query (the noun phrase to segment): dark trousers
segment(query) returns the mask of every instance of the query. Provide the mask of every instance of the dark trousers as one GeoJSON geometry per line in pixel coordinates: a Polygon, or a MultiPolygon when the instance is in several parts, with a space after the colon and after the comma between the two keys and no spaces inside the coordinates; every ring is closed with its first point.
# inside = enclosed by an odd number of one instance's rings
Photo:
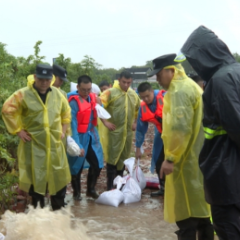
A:
{"type": "MultiPolygon", "coordinates": [[[[93,149],[92,150],[91,141],[91,137],[90,140],[87,152],[85,157],[90,165],[89,170],[90,173],[93,173],[97,175],[97,177],[99,177],[101,170],[99,167],[98,159],[93,149]]],[[[72,178],[76,178],[77,181],[80,182],[81,175],[83,168],[83,164],[77,175],[72,175],[72,178]]]]}
{"type": "Polygon", "coordinates": [[[211,205],[212,216],[213,220],[213,225],[216,232],[219,238],[219,240],[239,240],[240,238],[240,203],[236,203],[238,204],[228,205],[211,205]]]}
{"type": "MultiPolygon", "coordinates": [[[[66,186],[60,190],[54,195],[50,196],[52,209],[55,211],[61,209],[63,206],[64,208],[64,200],[66,192],[66,186]]],[[[45,205],[44,200],[44,195],[42,195],[38,193],[34,192],[34,187],[32,184],[29,191],[29,195],[32,197],[32,204],[34,207],[35,209],[37,206],[39,202],[42,209],[45,205]]]]}
{"type": "Polygon", "coordinates": [[[88,149],[85,157],[86,157],[87,160],[90,166],[89,168],[89,172],[93,173],[97,175],[97,178],[100,174],[101,170],[101,168],[99,168],[99,166],[98,159],[93,149],[91,144],[92,140],[90,137],[90,139],[88,149]]]}
{"type": "Polygon", "coordinates": [[[196,236],[198,236],[198,240],[213,240],[214,238],[214,234],[213,227],[211,223],[210,218],[196,218],[190,217],[192,218],[185,219],[181,221],[176,222],[176,223],[179,228],[179,230],[175,232],[178,236],[178,240],[196,240],[196,236]]]}
{"type": "MultiPolygon", "coordinates": [[[[91,143],[92,139],[90,137],[90,139],[87,152],[85,157],[87,160],[90,166],[88,172],[87,190],[89,191],[91,187],[92,189],[95,187],[96,183],[101,171],[101,167],[100,169],[99,166],[98,159],[92,147],[91,143]]],[[[79,193],[81,193],[81,175],[83,168],[83,164],[77,175],[72,175],[72,185],[74,193],[72,194],[75,196],[79,193]]]]}
{"type": "Polygon", "coordinates": [[[108,191],[113,189],[114,185],[113,187],[113,180],[114,180],[116,176],[119,176],[117,175],[123,176],[123,171],[124,173],[125,165],[122,170],[117,170],[117,166],[116,165],[112,165],[107,163],[106,167],[107,173],[107,189],[108,191]]]}
{"type": "Polygon", "coordinates": [[[163,146],[157,161],[156,164],[156,171],[158,175],[160,172],[161,166],[164,160],[164,148],[163,146]]]}

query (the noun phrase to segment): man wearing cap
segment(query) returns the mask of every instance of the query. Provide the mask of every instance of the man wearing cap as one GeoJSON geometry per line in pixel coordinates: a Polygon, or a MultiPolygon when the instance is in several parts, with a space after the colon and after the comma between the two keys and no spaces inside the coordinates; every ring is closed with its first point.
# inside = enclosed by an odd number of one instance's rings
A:
{"type": "Polygon", "coordinates": [[[53,73],[55,77],[55,83],[54,81],[53,86],[59,89],[66,98],[67,98],[67,96],[66,92],[61,89],[61,85],[62,86],[64,82],[68,82],[67,75],[67,71],[65,69],[58,65],[54,64],[53,65],[53,73]]]}
{"type": "Polygon", "coordinates": [[[34,76],[34,81],[26,87],[18,90],[9,97],[4,104],[2,110],[3,119],[8,130],[12,134],[17,134],[20,139],[17,155],[18,155],[19,175],[19,188],[29,193],[32,197],[32,204],[36,207],[39,201],[41,207],[44,207],[44,196],[47,190],[51,196],[51,204],[54,211],[64,206],[64,200],[66,185],[70,182],[71,178],[68,163],[63,145],[61,139],[65,136],[66,130],[71,120],[70,108],[66,99],[56,88],[50,86],[53,75],[53,70],[51,66],[42,64],[38,64],[36,68],[36,73],[34,76]]]}
{"type": "Polygon", "coordinates": [[[141,99],[142,99],[141,105],[139,109],[137,122],[136,137],[136,159],[140,159],[141,155],[141,147],[144,141],[145,135],[147,131],[149,122],[153,123],[155,127],[155,134],[154,141],[152,158],[151,167],[151,172],[154,173],[155,167],[158,176],[160,187],[158,191],[151,193],[151,197],[156,197],[164,195],[164,190],[165,180],[160,178],[160,171],[161,165],[164,159],[164,152],[163,143],[161,138],[162,128],[162,116],[163,102],[163,98],[166,92],[165,90],[153,90],[149,82],[143,82],[138,86],[137,90],[141,99]]]}
{"type": "Polygon", "coordinates": [[[179,229],[176,233],[181,240],[196,240],[196,232],[199,240],[213,240],[213,228],[210,221],[210,210],[204,198],[203,184],[202,175],[198,165],[198,156],[202,147],[204,138],[202,126],[202,90],[196,83],[187,77],[182,66],[174,61],[176,54],[169,54],[157,58],[153,60],[154,69],[149,75],[151,76],[155,74],[159,83],[167,92],[164,97],[162,138],[164,146],[165,159],[162,164],[160,172],[160,177],[166,174],[164,206],[164,219],[169,222],[176,222],[179,229]]]}

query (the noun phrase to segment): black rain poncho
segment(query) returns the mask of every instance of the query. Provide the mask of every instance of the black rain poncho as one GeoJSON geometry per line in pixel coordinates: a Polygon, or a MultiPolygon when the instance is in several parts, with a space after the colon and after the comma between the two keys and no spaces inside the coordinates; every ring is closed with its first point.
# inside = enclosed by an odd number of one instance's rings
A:
{"type": "Polygon", "coordinates": [[[218,205],[226,205],[240,202],[240,110],[240,64],[236,62],[226,44],[222,41],[210,30],[203,26],[200,26],[192,33],[183,46],[181,50],[194,69],[207,83],[203,96],[204,108],[204,117],[203,122],[205,134],[205,140],[203,148],[200,154],[199,163],[204,176],[205,197],[208,203],[218,205]]]}

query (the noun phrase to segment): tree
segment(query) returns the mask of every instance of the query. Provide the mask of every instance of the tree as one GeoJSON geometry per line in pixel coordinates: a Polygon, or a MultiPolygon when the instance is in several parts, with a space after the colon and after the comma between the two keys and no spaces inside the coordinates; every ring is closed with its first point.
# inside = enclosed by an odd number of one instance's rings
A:
{"type": "Polygon", "coordinates": [[[71,63],[71,58],[66,58],[65,59],[64,54],[59,53],[59,57],[56,58],[56,64],[62,67],[67,70],[71,63]]]}

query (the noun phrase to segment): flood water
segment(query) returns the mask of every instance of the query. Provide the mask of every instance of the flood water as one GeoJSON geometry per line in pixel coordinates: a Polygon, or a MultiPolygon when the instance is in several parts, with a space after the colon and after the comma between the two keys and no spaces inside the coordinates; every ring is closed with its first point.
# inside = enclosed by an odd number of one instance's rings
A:
{"type": "MultiPolygon", "coordinates": [[[[111,239],[123,240],[127,239],[134,240],[175,240],[178,238],[174,232],[177,230],[177,225],[168,223],[163,220],[163,198],[151,198],[150,194],[152,190],[146,188],[143,192],[141,201],[137,203],[133,203],[126,205],[120,204],[118,208],[97,204],[90,198],[86,198],[84,193],[82,194],[83,200],[79,202],[74,202],[69,194],[67,198],[68,203],[71,207],[73,213],[76,218],[81,219],[82,223],[87,227],[89,236],[98,239],[110,240],[111,239]]],[[[219,239],[215,237],[215,240],[219,239]]]]}
{"type": "Polygon", "coordinates": [[[166,239],[170,240],[177,239],[174,233],[177,229],[175,224],[169,224],[163,221],[163,199],[157,198],[154,199],[149,197],[150,193],[150,190],[146,189],[140,202],[126,205],[122,204],[117,208],[110,206],[100,205],[95,203],[93,199],[87,198],[83,195],[83,200],[80,202],[74,202],[71,200],[71,196],[68,197],[70,202],[71,208],[76,218],[80,218],[84,224],[88,229],[88,234],[97,238],[106,240],[115,239],[121,240],[128,239],[137,240],[162,239],[166,239]]]}
{"type": "MultiPolygon", "coordinates": [[[[89,238],[85,235],[84,229],[79,228],[71,233],[70,228],[70,221],[67,217],[63,218],[61,225],[58,221],[54,222],[55,220],[53,213],[46,212],[43,214],[37,212],[38,219],[42,220],[42,215],[50,222],[45,224],[47,225],[39,226],[40,232],[44,229],[44,236],[42,239],[39,233],[32,238],[30,237],[17,238],[19,240],[46,240],[59,239],[64,240],[73,239],[71,240],[79,239],[83,240],[87,239],[96,240],[153,240],[177,240],[177,236],[174,232],[178,229],[175,224],[169,224],[163,220],[163,197],[151,198],[150,194],[153,189],[144,189],[141,200],[140,202],[126,205],[120,204],[118,208],[96,204],[94,200],[85,196],[86,188],[87,170],[83,170],[81,178],[82,194],[82,201],[78,202],[72,200],[72,189],[70,184],[68,185],[66,199],[68,209],[69,206],[74,218],[71,222],[72,224],[80,222],[87,227],[87,234],[89,238]],[[70,232],[72,235],[68,237],[52,238],[50,236],[56,229],[61,228],[61,234],[70,232]],[[79,233],[83,232],[83,238],[79,233]],[[79,237],[73,237],[77,235],[79,237]]],[[[145,150],[144,157],[141,161],[141,168],[146,175],[149,171],[154,132],[153,125],[150,124],[150,126],[145,138],[144,149],[145,150]]],[[[99,177],[96,188],[99,193],[106,191],[106,168],[103,168],[99,177]]],[[[27,223],[26,227],[29,231],[29,220],[31,219],[26,218],[27,223]]],[[[15,240],[16,238],[7,238],[6,240],[15,240]]],[[[30,227],[31,231],[35,228],[33,223],[33,227],[30,227]]],[[[20,218],[18,222],[22,223],[22,218],[20,218]]],[[[17,217],[11,216],[12,220],[17,217]]],[[[133,153],[135,147],[133,142],[133,153]]],[[[215,240],[219,239],[215,235],[215,240]]],[[[1,220],[0,222],[0,231],[1,229],[1,220]]],[[[60,214],[57,218],[61,218],[60,214]]],[[[39,221],[35,223],[39,225],[39,221]]],[[[11,226],[8,227],[12,230],[11,226]]]]}

